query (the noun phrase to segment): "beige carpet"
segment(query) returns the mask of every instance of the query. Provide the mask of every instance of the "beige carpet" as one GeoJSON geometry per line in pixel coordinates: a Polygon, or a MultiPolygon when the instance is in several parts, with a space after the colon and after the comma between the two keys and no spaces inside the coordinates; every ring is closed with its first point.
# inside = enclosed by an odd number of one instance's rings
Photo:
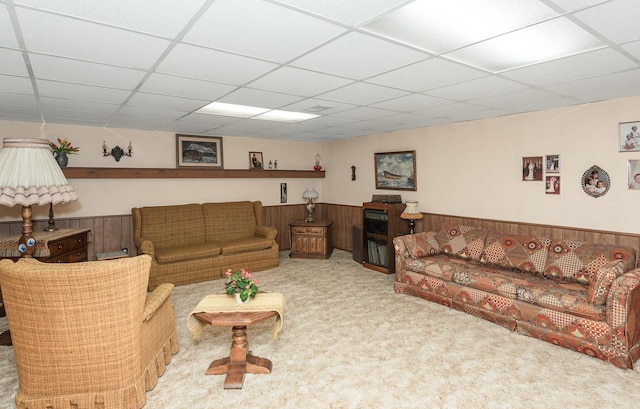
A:
{"type": "MultiPolygon", "coordinates": [[[[199,343],[192,341],[186,325],[187,314],[205,294],[223,292],[222,280],[177,287],[172,297],[176,308],[176,322],[181,350],[172,360],[154,390],[148,392],[147,409],[184,408],[465,408],[640,408],[640,375],[639,371],[623,370],[596,359],[537,340],[522,336],[480,319],[413,297],[393,293],[393,277],[363,268],[352,260],[349,252],[335,251],[331,259],[318,261],[289,259],[283,251],[278,269],[254,273],[262,290],[285,293],[287,304],[280,339],[275,341],[271,338],[272,319],[248,328],[250,347],[254,354],[273,360],[273,372],[268,375],[246,375],[243,390],[223,390],[224,376],[204,376],[211,360],[228,355],[231,332],[229,328],[206,328],[199,343]]],[[[12,408],[18,381],[11,348],[0,347],[0,408],[12,408]]],[[[6,318],[0,318],[0,331],[7,328],[6,318]]]]}

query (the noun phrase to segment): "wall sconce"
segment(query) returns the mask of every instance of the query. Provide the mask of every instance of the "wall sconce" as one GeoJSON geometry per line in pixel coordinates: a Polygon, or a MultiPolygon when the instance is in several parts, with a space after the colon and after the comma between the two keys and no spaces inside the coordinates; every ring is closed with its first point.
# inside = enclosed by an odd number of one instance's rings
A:
{"type": "Polygon", "coordinates": [[[127,148],[128,152],[126,152],[121,148],[117,145],[108,152],[107,153],[108,148],[104,140],[102,147],[103,153],[103,157],[112,156],[118,163],[122,157],[125,156],[131,157],[133,148],[130,141],[127,148]]]}

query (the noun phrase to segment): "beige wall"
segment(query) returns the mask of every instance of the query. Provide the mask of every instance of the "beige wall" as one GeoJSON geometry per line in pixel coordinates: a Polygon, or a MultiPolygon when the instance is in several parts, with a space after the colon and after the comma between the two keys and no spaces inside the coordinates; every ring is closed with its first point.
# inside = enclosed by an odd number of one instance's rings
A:
{"type": "Polygon", "coordinates": [[[640,202],[640,190],[627,190],[627,159],[640,159],[640,153],[618,152],[618,123],[640,120],[640,97],[624,99],[537,112],[358,138],[323,145],[323,155],[329,163],[323,200],[333,203],[356,204],[370,200],[372,194],[400,193],[403,199],[419,200],[420,211],[448,214],[636,233],[640,233],[640,223],[635,216],[640,202]],[[416,150],[417,164],[417,191],[375,191],[373,152],[416,150]],[[561,195],[546,195],[544,182],[523,182],[521,173],[522,156],[544,156],[550,154],[560,154],[561,195]],[[594,164],[603,168],[611,177],[611,186],[606,195],[596,198],[586,196],[581,187],[582,174],[594,164]],[[352,164],[357,166],[357,181],[351,182],[348,169],[352,164]]]}
{"type": "MultiPolygon", "coordinates": [[[[627,189],[627,159],[640,159],[640,153],[620,153],[618,147],[618,123],[640,120],[640,97],[630,98],[504,117],[322,143],[267,140],[249,138],[225,137],[223,143],[225,169],[247,168],[249,151],[263,151],[265,161],[277,158],[280,169],[311,169],[316,151],[321,151],[323,168],[327,171],[325,179],[222,179],[70,180],[80,196],[78,203],[56,206],[56,217],[125,214],[134,206],[212,201],[260,199],[266,205],[278,205],[280,201],[280,182],[288,183],[288,204],[302,203],[301,194],[308,185],[319,190],[321,202],[356,205],[371,199],[372,194],[401,194],[403,200],[418,200],[420,211],[636,233],[640,233],[640,224],[634,217],[640,201],[640,191],[627,189]],[[418,191],[375,191],[373,152],[416,150],[418,191]],[[561,154],[561,195],[546,195],[544,182],[522,182],[522,156],[543,156],[548,154],[561,154]],[[595,164],[608,172],[612,183],[608,194],[596,199],[588,196],[581,189],[582,173],[595,164]],[[356,166],[357,181],[351,181],[351,165],[356,166]]],[[[175,167],[175,137],[174,133],[110,129],[103,128],[14,122],[0,122],[0,137],[16,136],[45,137],[51,140],[63,136],[80,146],[80,154],[71,156],[69,166],[132,167],[175,167]],[[123,158],[119,164],[111,158],[102,158],[100,151],[103,139],[110,148],[116,144],[125,147],[131,139],[134,149],[134,158],[123,158]]],[[[0,207],[0,219],[19,219],[19,210],[0,207]]],[[[46,218],[46,209],[34,209],[35,218],[46,218]]]]}

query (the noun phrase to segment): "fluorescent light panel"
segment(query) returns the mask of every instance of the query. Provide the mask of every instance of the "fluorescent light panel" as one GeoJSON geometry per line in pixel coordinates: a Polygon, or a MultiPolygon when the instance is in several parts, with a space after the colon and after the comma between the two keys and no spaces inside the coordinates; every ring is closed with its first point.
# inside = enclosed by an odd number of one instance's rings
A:
{"type": "Polygon", "coordinates": [[[597,39],[538,0],[417,0],[364,26],[365,30],[421,49],[434,54],[442,55],[473,66],[493,72],[497,72],[588,51],[603,46],[597,39]]]}
{"type": "Polygon", "coordinates": [[[242,118],[251,119],[267,120],[281,122],[294,123],[318,117],[320,115],[309,114],[290,111],[275,110],[264,108],[243,105],[214,102],[196,111],[196,113],[215,115],[238,117],[242,118]]]}

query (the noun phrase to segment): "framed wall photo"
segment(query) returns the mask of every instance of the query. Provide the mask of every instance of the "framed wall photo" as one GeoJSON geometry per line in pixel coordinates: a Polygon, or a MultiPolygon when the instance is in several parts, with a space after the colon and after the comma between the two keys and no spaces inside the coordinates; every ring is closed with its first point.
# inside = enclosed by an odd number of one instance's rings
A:
{"type": "Polygon", "coordinates": [[[546,173],[559,173],[560,171],[560,155],[556,154],[552,155],[546,155],[545,160],[546,169],[546,173]]]}
{"type": "Polygon", "coordinates": [[[582,186],[585,193],[595,198],[600,197],[607,193],[610,187],[610,179],[608,173],[598,166],[594,165],[583,173],[582,180],[582,186]]]}
{"type": "Polygon", "coordinates": [[[628,160],[627,164],[628,176],[628,188],[631,190],[640,190],[640,160],[628,160]]]}
{"type": "Polygon", "coordinates": [[[176,134],[176,160],[178,168],[187,167],[198,167],[223,169],[223,160],[222,137],[204,136],[188,135],[176,134]]]}
{"type": "Polygon", "coordinates": [[[619,124],[619,140],[620,152],[640,151],[640,121],[636,122],[627,122],[619,124]]]}
{"type": "Polygon", "coordinates": [[[402,190],[417,191],[416,172],[416,155],[415,151],[400,151],[396,152],[374,153],[375,169],[375,179],[376,189],[402,190]]]}
{"type": "Polygon", "coordinates": [[[263,169],[263,156],[262,152],[249,152],[249,169],[263,169]]]}
{"type": "Polygon", "coordinates": [[[543,163],[542,156],[538,156],[534,157],[522,157],[522,181],[542,181],[542,175],[543,171],[542,164],[543,163]]]}
{"type": "Polygon", "coordinates": [[[560,176],[554,175],[550,176],[546,176],[546,182],[545,187],[546,185],[545,193],[548,194],[560,194],[560,176]]]}

